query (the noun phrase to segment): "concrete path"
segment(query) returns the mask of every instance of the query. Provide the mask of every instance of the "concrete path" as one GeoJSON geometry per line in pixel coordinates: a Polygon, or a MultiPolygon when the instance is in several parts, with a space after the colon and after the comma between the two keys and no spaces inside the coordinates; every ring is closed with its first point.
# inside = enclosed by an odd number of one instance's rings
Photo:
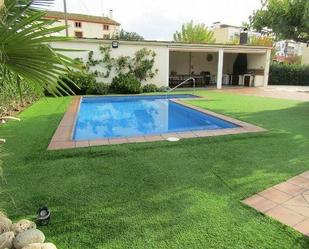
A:
{"type": "Polygon", "coordinates": [[[233,88],[224,88],[221,90],[216,90],[216,91],[232,93],[244,95],[249,95],[265,97],[270,97],[274,98],[287,99],[303,101],[309,101],[309,86],[269,86],[267,87],[261,87],[233,88]]]}

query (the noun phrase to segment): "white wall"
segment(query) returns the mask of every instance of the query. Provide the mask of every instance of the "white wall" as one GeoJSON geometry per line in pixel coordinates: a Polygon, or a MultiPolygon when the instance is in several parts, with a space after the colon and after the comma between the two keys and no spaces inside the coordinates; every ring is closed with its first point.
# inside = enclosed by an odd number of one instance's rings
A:
{"type": "Polygon", "coordinates": [[[188,52],[170,52],[169,59],[169,73],[171,74],[172,71],[177,73],[178,74],[189,74],[190,72],[190,53],[188,52]]]}
{"type": "Polygon", "coordinates": [[[170,54],[169,70],[170,74],[173,71],[177,73],[178,74],[190,74],[190,64],[191,66],[191,72],[194,72],[194,74],[199,74],[203,71],[207,71],[211,73],[212,74],[216,74],[217,72],[218,58],[218,53],[212,52],[185,52],[171,51],[170,54]],[[207,54],[211,54],[213,57],[212,61],[207,61],[207,54]],[[190,61],[190,53],[191,55],[191,64],[190,61]]]}
{"type": "MultiPolygon", "coordinates": [[[[76,28],[75,25],[75,21],[68,20],[68,24],[69,28],[68,29],[70,38],[71,37],[75,37],[75,31],[79,31],[83,33],[83,37],[86,38],[96,38],[103,39],[105,34],[106,35],[112,35],[118,31],[118,26],[114,25],[109,25],[109,30],[104,30],[103,28],[103,24],[98,23],[84,22],[80,22],[82,23],[82,27],[80,28],[76,28]]],[[[64,20],[60,20],[52,24],[53,27],[62,26],[60,25],[65,25],[65,24],[64,20]]],[[[58,36],[59,35],[65,36],[65,30],[58,32],[58,36]]]]}
{"type": "MultiPolygon", "coordinates": [[[[178,74],[190,74],[190,63],[191,65],[191,69],[195,74],[199,74],[203,71],[207,71],[211,73],[211,75],[217,75],[218,59],[218,52],[195,51],[191,53],[191,61],[190,58],[190,52],[174,51],[169,51],[169,43],[142,42],[140,43],[119,41],[119,47],[111,50],[111,56],[116,58],[120,56],[133,56],[135,52],[143,48],[147,48],[155,51],[156,55],[154,68],[159,70],[153,79],[148,79],[147,82],[141,82],[144,84],[154,83],[158,86],[168,86],[169,76],[172,71],[174,71],[178,74]],[[210,54],[214,57],[211,61],[207,61],[207,55],[210,54]]],[[[74,40],[72,41],[51,43],[51,45],[56,48],[64,48],[80,50],[86,50],[79,52],[62,52],[72,58],[81,58],[86,62],[88,59],[89,50],[94,52],[94,59],[100,59],[101,55],[99,49],[100,46],[111,46],[111,41],[103,40],[74,40]]],[[[263,86],[267,85],[268,71],[270,56],[270,49],[267,53],[255,52],[257,53],[248,52],[243,49],[239,52],[247,52],[248,60],[248,70],[264,70],[264,75],[260,75],[256,77],[255,84],[257,86],[263,86]]],[[[236,49],[235,52],[225,52],[224,55],[223,74],[233,74],[233,65],[237,55],[236,49]]],[[[107,78],[99,78],[98,81],[107,83],[111,83],[112,79],[115,75],[115,71],[107,78]]],[[[105,69],[96,68],[100,71],[105,71],[105,69]]]]}
{"type": "Polygon", "coordinates": [[[218,53],[210,52],[208,53],[192,53],[192,65],[191,70],[196,74],[200,74],[200,72],[205,71],[207,71],[211,73],[212,75],[217,73],[218,59],[218,53]],[[213,58],[212,59],[211,61],[207,61],[207,55],[210,54],[211,54],[213,58]]]}
{"type": "Polygon", "coordinates": [[[303,46],[302,49],[302,64],[308,64],[309,66],[309,46],[308,46],[305,44],[301,45],[303,46]]]}
{"type": "Polygon", "coordinates": [[[235,60],[237,56],[237,53],[224,53],[223,71],[224,74],[233,74],[233,67],[235,60]]]}
{"type": "MultiPolygon", "coordinates": [[[[153,50],[156,54],[154,68],[152,69],[159,69],[158,73],[157,73],[153,79],[149,79],[145,82],[141,82],[144,84],[148,84],[152,83],[158,86],[168,86],[168,72],[169,64],[168,66],[169,55],[169,51],[167,46],[157,46],[145,44],[141,45],[129,44],[122,44],[120,40],[118,48],[112,48],[111,53],[111,57],[128,56],[133,56],[135,52],[143,48],[147,48],[153,50]]],[[[62,53],[72,58],[81,58],[85,61],[89,60],[88,59],[88,52],[93,50],[94,54],[94,59],[100,59],[101,55],[99,49],[100,46],[112,46],[110,41],[101,42],[103,41],[90,42],[86,41],[59,42],[53,43],[50,45],[55,48],[66,48],[70,49],[87,50],[82,52],[64,52],[62,53]]],[[[109,78],[99,78],[98,81],[107,83],[111,83],[112,79],[116,73],[112,72],[109,78]]]]}
{"type": "MultiPolygon", "coordinates": [[[[253,69],[260,70],[266,70],[266,54],[248,54],[248,70],[255,70],[253,69]]],[[[265,75],[256,75],[255,78],[254,82],[254,86],[261,87],[261,86],[265,86],[268,84],[265,84],[265,75]]]]}
{"type": "Polygon", "coordinates": [[[265,63],[266,55],[264,54],[249,54],[247,55],[248,61],[248,69],[265,69],[265,63]]]}

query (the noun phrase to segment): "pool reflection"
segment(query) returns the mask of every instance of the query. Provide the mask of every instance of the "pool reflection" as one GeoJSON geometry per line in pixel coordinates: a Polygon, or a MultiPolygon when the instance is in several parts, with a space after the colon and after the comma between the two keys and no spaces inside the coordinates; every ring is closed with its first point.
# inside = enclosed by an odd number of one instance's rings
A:
{"type": "Polygon", "coordinates": [[[80,109],[75,128],[74,137],[75,140],[82,140],[104,138],[125,137],[173,132],[190,130],[205,129],[217,129],[230,127],[234,125],[180,105],[166,99],[147,99],[137,98],[128,100],[88,102],[82,103],[80,109]]]}

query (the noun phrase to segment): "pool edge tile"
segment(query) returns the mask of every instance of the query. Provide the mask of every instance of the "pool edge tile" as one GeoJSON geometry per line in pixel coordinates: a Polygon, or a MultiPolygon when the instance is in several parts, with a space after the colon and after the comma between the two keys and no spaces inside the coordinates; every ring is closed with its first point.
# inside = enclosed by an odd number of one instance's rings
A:
{"type": "Polygon", "coordinates": [[[137,136],[135,137],[128,137],[127,140],[128,138],[128,143],[138,143],[147,142],[146,138],[143,136],[137,136]]]}
{"type": "Polygon", "coordinates": [[[98,139],[94,140],[88,140],[89,142],[89,146],[97,146],[108,145],[110,144],[108,139],[98,139]]]}
{"type": "Polygon", "coordinates": [[[167,140],[160,135],[146,135],[145,138],[146,142],[150,142],[161,141],[167,140]]]}
{"type": "Polygon", "coordinates": [[[126,138],[110,138],[108,139],[109,143],[110,144],[112,145],[128,143],[128,139],[126,138]]]}
{"type": "Polygon", "coordinates": [[[87,140],[83,141],[75,141],[75,148],[80,148],[89,147],[90,145],[89,141],[87,140]]]}
{"type": "Polygon", "coordinates": [[[72,97],[71,102],[67,110],[64,114],[57,128],[54,133],[50,142],[47,148],[47,150],[55,150],[66,149],[75,148],[76,146],[76,142],[71,139],[73,128],[74,130],[74,124],[77,114],[77,109],[78,111],[80,101],[82,97],[80,96],[76,96],[72,97]]]}

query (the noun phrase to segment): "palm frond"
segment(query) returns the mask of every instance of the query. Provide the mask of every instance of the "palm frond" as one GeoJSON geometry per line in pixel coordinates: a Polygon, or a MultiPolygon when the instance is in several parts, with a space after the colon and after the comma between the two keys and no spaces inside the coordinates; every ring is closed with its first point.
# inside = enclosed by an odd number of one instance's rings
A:
{"type": "Polygon", "coordinates": [[[52,0],[23,0],[19,1],[15,0],[5,0],[6,10],[0,12],[3,24],[0,23],[0,70],[9,72],[16,75],[36,89],[47,89],[52,95],[60,94],[60,90],[66,94],[72,91],[62,82],[58,80],[59,76],[67,73],[70,69],[79,67],[76,61],[57,52],[61,50],[53,50],[49,44],[56,41],[63,41],[69,39],[64,37],[57,37],[53,36],[54,33],[63,30],[65,26],[51,27],[54,21],[42,19],[46,12],[37,10],[33,11],[29,10],[32,6],[41,6],[45,4],[49,4],[53,2],[52,0]]]}

